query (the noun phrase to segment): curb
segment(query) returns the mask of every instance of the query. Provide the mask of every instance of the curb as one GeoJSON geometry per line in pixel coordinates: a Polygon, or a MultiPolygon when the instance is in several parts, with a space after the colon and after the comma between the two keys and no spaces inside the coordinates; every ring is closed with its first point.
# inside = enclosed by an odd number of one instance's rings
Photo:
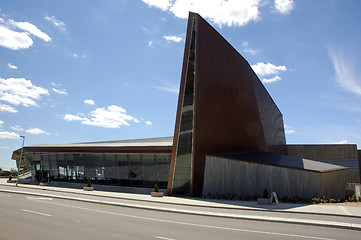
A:
{"type": "MultiPolygon", "coordinates": [[[[77,194],[85,196],[89,196],[104,197],[116,199],[130,200],[135,201],[142,202],[157,203],[173,205],[188,206],[198,207],[203,208],[226,209],[231,210],[254,211],[263,212],[288,213],[302,214],[307,215],[313,215],[330,216],[350,218],[361,218],[361,216],[349,215],[338,214],[330,213],[308,212],[303,212],[286,210],[270,209],[262,209],[251,207],[244,207],[240,206],[238,207],[216,206],[208,206],[193,204],[184,203],[166,202],[154,201],[142,199],[137,199],[125,197],[106,196],[102,195],[90,195],[89,193],[75,192],[69,192],[64,190],[54,189],[45,188],[31,187],[31,185],[27,185],[26,187],[19,185],[18,188],[29,189],[45,190],[47,191],[65,193],[77,194]]],[[[0,183],[0,185],[11,187],[16,187],[13,185],[9,185],[0,183]]]]}
{"type": "Polygon", "coordinates": [[[209,212],[205,212],[190,210],[180,210],[172,208],[155,207],[133,204],[119,203],[107,201],[101,201],[89,199],[85,199],[73,197],[61,196],[37,193],[31,193],[19,191],[7,190],[0,189],[0,192],[4,192],[18,194],[30,195],[35,196],[50,197],[60,199],[92,203],[99,204],[105,204],[107,205],[125,207],[139,209],[143,209],[155,211],[175,213],[188,214],[193,215],[213,217],[227,218],[245,220],[272,222],[284,223],[306,225],[336,228],[349,229],[354,230],[361,231],[361,224],[355,224],[343,222],[326,221],[318,220],[303,219],[291,218],[273,217],[265,216],[258,216],[238,214],[221,213],[209,212]]]}

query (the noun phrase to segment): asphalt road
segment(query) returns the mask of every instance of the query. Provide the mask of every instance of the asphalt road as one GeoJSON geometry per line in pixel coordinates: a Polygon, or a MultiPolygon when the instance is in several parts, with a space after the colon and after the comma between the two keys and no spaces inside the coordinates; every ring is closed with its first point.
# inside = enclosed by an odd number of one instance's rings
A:
{"type": "Polygon", "coordinates": [[[187,214],[171,213],[153,211],[108,205],[88,203],[76,201],[1,192],[0,197],[0,213],[1,217],[0,230],[0,239],[84,239],[188,239],[297,239],[360,239],[360,232],[351,230],[328,228],[291,224],[286,224],[213,217],[199,216],[187,214]]]}

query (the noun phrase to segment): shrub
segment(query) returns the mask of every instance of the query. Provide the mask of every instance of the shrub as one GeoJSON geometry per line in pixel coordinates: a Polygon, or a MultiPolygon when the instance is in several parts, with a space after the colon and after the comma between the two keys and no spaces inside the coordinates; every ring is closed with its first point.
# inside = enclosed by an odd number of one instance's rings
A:
{"type": "Polygon", "coordinates": [[[314,204],[319,204],[321,202],[321,198],[319,197],[316,197],[312,198],[313,205],[314,204]]]}
{"type": "Polygon", "coordinates": [[[285,203],[289,202],[288,201],[288,197],[286,195],[284,198],[283,196],[280,200],[285,203]]]}
{"type": "Polygon", "coordinates": [[[353,197],[349,197],[348,201],[351,202],[356,202],[357,200],[357,199],[356,195],[351,196],[353,197]]]}
{"type": "Polygon", "coordinates": [[[89,187],[91,187],[91,183],[90,179],[89,179],[86,186],[89,187]]]}
{"type": "Polygon", "coordinates": [[[266,187],[263,192],[263,198],[268,198],[268,192],[266,187]]]}
{"type": "Polygon", "coordinates": [[[154,187],[154,192],[159,192],[159,188],[157,184],[155,184],[154,187]]]}

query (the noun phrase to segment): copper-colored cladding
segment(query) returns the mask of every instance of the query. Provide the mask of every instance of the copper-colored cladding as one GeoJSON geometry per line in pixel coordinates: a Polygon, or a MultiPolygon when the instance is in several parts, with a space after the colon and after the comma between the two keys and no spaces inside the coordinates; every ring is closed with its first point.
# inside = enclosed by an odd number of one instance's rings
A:
{"type": "Polygon", "coordinates": [[[183,92],[186,79],[186,73],[190,43],[192,23],[194,18],[196,22],[195,64],[193,128],[191,196],[198,196],[202,193],[205,159],[206,155],[225,152],[235,152],[245,150],[258,150],[287,154],[282,115],[279,110],[246,60],[213,28],[202,18],[198,14],[190,13],[189,17],[179,97],[169,176],[168,187],[168,194],[172,194],[172,187],[176,163],[176,152],[178,144],[179,130],[183,100],[183,92]]]}

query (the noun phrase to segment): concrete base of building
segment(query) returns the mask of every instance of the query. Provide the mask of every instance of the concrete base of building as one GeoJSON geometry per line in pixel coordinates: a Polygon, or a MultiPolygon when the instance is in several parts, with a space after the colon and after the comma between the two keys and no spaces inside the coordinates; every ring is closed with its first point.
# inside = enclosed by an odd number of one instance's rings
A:
{"type": "MultiPolygon", "coordinates": [[[[153,189],[155,188],[144,188],[132,187],[120,186],[108,185],[92,184],[92,185],[96,190],[101,191],[118,192],[127,193],[144,194],[148,194],[155,190],[153,189]]],[[[67,188],[82,189],[86,183],[63,182],[59,181],[52,181],[47,183],[49,184],[47,185],[54,187],[67,188]]],[[[165,189],[160,189],[158,190],[164,192],[167,190],[165,189]]],[[[34,181],[33,180],[30,184],[34,183],[34,181]]]]}
{"type": "Polygon", "coordinates": [[[91,187],[85,186],[84,185],[83,190],[88,191],[93,191],[94,189],[94,187],[91,187]]]}
{"type": "Polygon", "coordinates": [[[151,196],[154,197],[163,197],[163,192],[151,192],[151,196]]]}
{"type": "Polygon", "coordinates": [[[257,203],[261,205],[267,205],[271,204],[270,198],[257,198],[257,203]]]}

